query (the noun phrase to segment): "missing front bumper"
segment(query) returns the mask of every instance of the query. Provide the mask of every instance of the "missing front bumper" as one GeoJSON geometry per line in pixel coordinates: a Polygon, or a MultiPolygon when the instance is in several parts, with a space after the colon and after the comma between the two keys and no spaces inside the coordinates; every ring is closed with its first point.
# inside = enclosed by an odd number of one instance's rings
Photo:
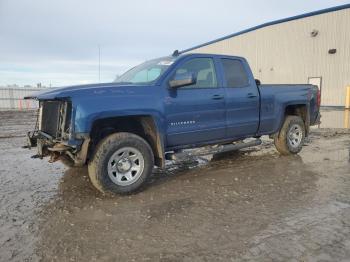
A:
{"type": "Polygon", "coordinates": [[[68,157],[74,162],[74,166],[82,166],[86,163],[90,140],[88,137],[82,140],[75,141],[75,146],[68,145],[67,141],[58,141],[54,139],[49,135],[43,132],[39,131],[29,132],[27,135],[27,145],[23,147],[30,149],[36,147],[37,151],[37,154],[32,156],[32,158],[38,158],[42,159],[45,157],[50,157],[49,162],[54,162],[59,160],[63,157],[68,157]]]}

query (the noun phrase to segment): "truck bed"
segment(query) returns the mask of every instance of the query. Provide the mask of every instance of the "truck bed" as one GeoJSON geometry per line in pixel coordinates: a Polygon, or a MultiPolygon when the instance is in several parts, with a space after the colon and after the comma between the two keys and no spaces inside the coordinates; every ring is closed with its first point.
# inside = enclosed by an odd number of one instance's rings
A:
{"type": "Polygon", "coordinates": [[[266,134],[276,131],[280,128],[282,119],[284,119],[283,115],[286,107],[290,104],[305,104],[305,101],[310,101],[309,111],[310,125],[316,124],[318,120],[318,112],[317,99],[318,87],[310,84],[265,84],[259,85],[260,99],[260,121],[259,134],[266,134]],[[276,119],[281,119],[281,121],[276,121],[276,119]]]}

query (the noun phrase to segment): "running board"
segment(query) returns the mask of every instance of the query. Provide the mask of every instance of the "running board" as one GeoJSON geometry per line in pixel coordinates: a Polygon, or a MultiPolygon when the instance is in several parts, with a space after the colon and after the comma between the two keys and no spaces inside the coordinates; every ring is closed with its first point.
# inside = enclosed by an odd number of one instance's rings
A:
{"type": "Polygon", "coordinates": [[[221,153],[238,150],[249,147],[256,146],[260,145],[262,143],[261,139],[257,139],[252,141],[246,142],[240,142],[232,144],[220,145],[215,147],[207,148],[202,149],[204,150],[199,150],[183,151],[176,153],[167,153],[166,155],[166,159],[169,160],[177,160],[186,158],[192,156],[202,156],[214,154],[221,153]]]}

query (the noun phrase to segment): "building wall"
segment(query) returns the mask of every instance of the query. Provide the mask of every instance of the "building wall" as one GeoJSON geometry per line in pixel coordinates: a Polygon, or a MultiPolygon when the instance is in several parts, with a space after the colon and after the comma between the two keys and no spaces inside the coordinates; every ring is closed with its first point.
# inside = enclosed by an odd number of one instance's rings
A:
{"type": "Polygon", "coordinates": [[[24,100],[23,97],[39,91],[43,89],[35,88],[36,89],[30,88],[32,89],[26,88],[9,88],[5,87],[5,88],[0,87],[0,109],[14,109],[25,110],[38,108],[38,102],[33,100],[24,100]]]}
{"type": "Polygon", "coordinates": [[[202,53],[215,53],[231,55],[244,56],[251,65],[254,75],[264,83],[273,83],[271,84],[284,83],[288,84],[297,83],[307,83],[309,77],[322,77],[322,105],[335,106],[344,106],[345,102],[345,87],[350,84],[350,8],[336,11],[273,25],[262,28],[240,35],[236,36],[189,51],[193,53],[199,52],[202,53]],[[319,31],[317,37],[311,37],[310,33],[315,29],[319,31]],[[333,48],[337,49],[336,54],[328,54],[328,50],[333,48]]]}

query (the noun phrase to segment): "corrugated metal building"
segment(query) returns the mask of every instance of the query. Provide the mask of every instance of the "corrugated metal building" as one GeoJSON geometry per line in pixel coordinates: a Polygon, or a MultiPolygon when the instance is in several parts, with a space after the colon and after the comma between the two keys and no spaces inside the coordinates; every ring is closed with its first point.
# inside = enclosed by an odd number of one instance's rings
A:
{"type": "Polygon", "coordinates": [[[282,83],[290,84],[295,83],[311,83],[321,86],[322,106],[345,106],[345,87],[350,84],[350,4],[341,6],[322,10],[276,21],[264,24],[182,51],[183,52],[214,53],[243,56],[247,59],[252,68],[254,75],[264,83],[269,83],[273,84],[282,83]]]}
{"type": "Polygon", "coordinates": [[[23,96],[24,97],[35,92],[42,90],[41,88],[31,88],[9,87],[0,87],[0,109],[17,109],[22,110],[33,109],[38,108],[38,102],[33,100],[23,100],[23,96]]]}

